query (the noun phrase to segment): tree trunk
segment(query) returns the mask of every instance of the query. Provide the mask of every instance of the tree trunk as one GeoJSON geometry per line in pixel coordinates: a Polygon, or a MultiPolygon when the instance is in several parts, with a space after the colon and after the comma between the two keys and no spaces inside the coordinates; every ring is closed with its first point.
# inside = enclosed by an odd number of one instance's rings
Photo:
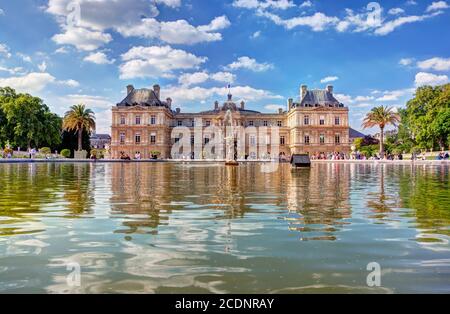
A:
{"type": "Polygon", "coordinates": [[[381,129],[380,138],[380,158],[383,159],[384,157],[384,128],[379,128],[381,129]]]}
{"type": "Polygon", "coordinates": [[[83,128],[79,129],[78,134],[78,151],[82,151],[82,139],[83,129],[81,129],[83,128]]]}

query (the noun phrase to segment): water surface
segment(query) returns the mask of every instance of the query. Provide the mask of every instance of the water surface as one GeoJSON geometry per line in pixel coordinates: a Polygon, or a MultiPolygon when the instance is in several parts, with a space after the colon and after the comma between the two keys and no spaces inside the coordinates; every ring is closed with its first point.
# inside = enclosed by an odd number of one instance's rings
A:
{"type": "Polygon", "coordinates": [[[450,293],[450,195],[448,166],[418,166],[359,164],[314,164],[312,169],[292,171],[288,165],[282,165],[276,173],[262,173],[259,164],[248,164],[233,168],[215,164],[129,163],[104,164],[0,164],[0,293],[336,293],[417,293],[450,293]],[[366,283],[367,265],[372,262],[380,263],[382,271],[382,287],[369,288],[366,283]],[[67,285],[67,279],[72,271],[66,267],[78,263],[81,268],[81,286],[67,285]]]}

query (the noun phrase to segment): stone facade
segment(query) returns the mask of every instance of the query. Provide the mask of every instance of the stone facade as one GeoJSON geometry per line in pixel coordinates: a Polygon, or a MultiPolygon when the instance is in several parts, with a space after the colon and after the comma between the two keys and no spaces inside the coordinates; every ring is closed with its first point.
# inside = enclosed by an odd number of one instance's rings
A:
{"type": "MultiPolygon", "coordinates": [[[[289,156],[294,153],[306,153],[311,154],[340,152],[349,153],[350,147],[348,109],[333,96],[333,87],[329,86],[324,90],[308,90],[306,86],[302,85],[298,101],[288,100],[287,112],[281,109],[276,113],[264,113],[246,109],[244,102],[236,104],[229,93],[227,101],[222,104],[216,101],[212,110],[198,113],[183,113],[179,108],[172,110],[172,100],[169,98],[164,101],[160,100],[160,88],[157,84],[151,89],[136,89],[132,86],[127,86],[127,95],[125,99],[112,109],[112,132],[111,157],[115,159],[119,158],[122,151],[133,158],[138,151],[143,159],[151,158],[155,151],[159,152],[159,158],[171,158],[171,150],[177,138],[172,138],[172,130],[176,127],[183,126],[191,131],[191,142],[193,149],[203,147],[209,140],[206,130],[209,126],[216,126],[223,129],[226,124],[226,111],[231,111],[234,125],[242,127],[248,130],[260,127],[268,127],[269,135],[271,127],[278,127],[279,139],[276,144],[279,150],[280,155],[289,156]],[[201,139],[194,137],[194,131],[199,128],[204,132],[201,139]]],[[[269,150],[261,147],[257,153],[252,151],[249,146],[253,139],[252,132],[245,132],[245,156],[237,156],[237,158],[255,159],[262,156],[262,150],[269,150]]],[[[205,156],[183,156],[183,157],[201,159],[205,156]]]]}

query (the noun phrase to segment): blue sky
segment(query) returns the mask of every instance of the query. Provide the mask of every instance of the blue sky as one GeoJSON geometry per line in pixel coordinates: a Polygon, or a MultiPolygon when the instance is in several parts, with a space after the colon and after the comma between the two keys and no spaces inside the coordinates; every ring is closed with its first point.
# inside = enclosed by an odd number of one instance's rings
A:
{"type": "Polygon", "coordinates": [[[111,107],[124,98],[126,84],[133,84],[136,88],[149,87],[156,83],[161,85],[163,98],[173,97],[175,107],[191,112],[212,108],[215,100],[223,101],[226,97],[228,83],[232,83],[232,92],[236,100],[245,99],[249,108],[270,113],[285,106],[288,98],[297,98],[300,84],[306,84],[310,88],[324,88],[328,84],[333,84],[338,99],[349,107],[351,125],[360,131],[361,119],[375,105],[402,107],[413,94],[416,87],[427,84],[434,85],[448,82],[450,71],[450,41],[447,37],[450,29],[450,2],[442,1],[397,0],[373,2],[368,1],[294,0],[81,0],[0,0],[0,86],[9,85],[23,92],[29,92],[42,98],[56,112],[62,115],[71,105],[82,102],[94,109],[98,122],[98,132],[109,132],[111,107]]]}

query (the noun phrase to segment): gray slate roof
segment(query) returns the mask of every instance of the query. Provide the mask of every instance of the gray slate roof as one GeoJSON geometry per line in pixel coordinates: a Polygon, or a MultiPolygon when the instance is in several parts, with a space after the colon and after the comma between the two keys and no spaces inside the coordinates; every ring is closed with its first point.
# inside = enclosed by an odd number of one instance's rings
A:
{"type": "Polygon", "coordinates": [[[367,136],[362,133],[352,128],[350,128],[349,133],[349,137],[352,138],[364,138],[367,136]]]}
{"type": "Polygon", "coordinates": [[[160,101],[154,91],[150,89],[135,89],[128,94],[124,100],[117,104],[117,106],[139,106],[137,105],[144,106],[167,106],[167,103],[160,101]]]}
{"type": "Polygon", "coordinates": [[[337,100],[331,93],[326,90],[308,90],[305,96],[300,101],[300,102],[295,104],[296,106],[303,107],[329,106],[332,107],[343,107],[344,105],[337,100]]]}

